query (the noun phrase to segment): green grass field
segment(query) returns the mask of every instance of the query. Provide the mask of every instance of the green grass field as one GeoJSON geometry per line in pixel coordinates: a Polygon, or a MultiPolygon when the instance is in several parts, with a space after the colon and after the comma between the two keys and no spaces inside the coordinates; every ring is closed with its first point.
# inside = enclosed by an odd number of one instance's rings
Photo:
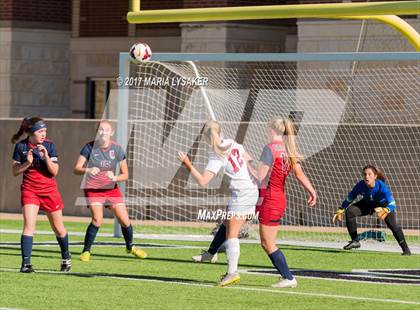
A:
{"type": "MultiPolygon", "coordinates": [[[[226,269],[226,256],[221,253],[217,264],[199,264],[191,262],[191,257],[209,244],[201,242],[135,240],[136,244],[143,246],[150,256],[146,260],[140,260],[126,254],[122,239],[98,237],[96,241],[121,243],[121,245],[94,245],[92,260],[87,264],[78,260],[82,245],[72,245],[73,267],[70,273],[58,273],[60,261],[58,245],[34,245],[32,262],[37,272],[33,274],[18,273],[21,259],[19,245],[5,245],[6,242],[20,242],[20,233],[1,233],[0,238],[0,307],[26,309],[123,309],[127,308],[140,309],[166,308],[177,309],[227,308],[231,309],[276,308],[293,309],[420,309],[420,285],[389,284],[312,278],[297,276],[299,286],[295,289],[279,290],[270,287],[279,279],[274,275],[241,273],[241,282],[228,288],[214,287],[226,269]]],[[[420,255],[403,257],[398,253],[386,253],[363,251],[346,252],[341,250],[287,246],[282,246],[291,268],[295,270],[318,270],[348,272],[354,269],[420,269],[420,255]]],[[[258,244],[241,244],[240,271],[251,270],[273,270],[271,263],[258,244]]],[[[0,229],[21,229],[21,222],[16,220],[0,220],[0,229]]],[[[87,223],[68,222],[65,226],[72,232],[84,232],[87,223]]],[[[34,242],[55,241],[54,235],[35,235],[34,242]]],[[[83,242],[83,236],[70,236],[71,243],[83,242]]],[[[40,221],[36,227],[40,230],[49,230],[47,223],[40,221]]],[[[112,232],[112,225],[105,225],[100,232],[112,232]]]]}

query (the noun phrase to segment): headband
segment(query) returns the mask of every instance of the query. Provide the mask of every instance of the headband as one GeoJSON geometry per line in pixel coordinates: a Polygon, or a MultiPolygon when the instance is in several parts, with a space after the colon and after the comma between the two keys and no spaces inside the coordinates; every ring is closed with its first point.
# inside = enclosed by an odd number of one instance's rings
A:
{"type": "Polygon", "coordinates": [[[31,133],[37,132],[35,131],[45,128],[47,128],[47,126],[43,121],[39,121],[34,124],[34,125],[27,129],[31,133]]]}

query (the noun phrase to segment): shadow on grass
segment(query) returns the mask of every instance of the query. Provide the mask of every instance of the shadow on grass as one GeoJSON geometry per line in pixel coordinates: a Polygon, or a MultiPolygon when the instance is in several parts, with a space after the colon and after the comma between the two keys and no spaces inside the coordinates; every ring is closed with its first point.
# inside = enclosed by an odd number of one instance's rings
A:
{"type": "MultiPolygon", "coordinates": [[[[62,272],[46,269],[37,268],[35,271],[35,274],[43,274],[63,276],[69,276],[85,278],[104,278],[134,280],[143,280],[153,282],[163,282],[172,283],[176,282],[179,283],[192,284],[213,285],[216,283],[212,281],[172,277],[153,276],[149,275],[135,275],[115,273],[88,273],[66,272],[62,272]]],[[[0,269],[3,272],[12,272],[14,273],[19,272],[19,268],[8,268],[6,269],[0,269]]]]}

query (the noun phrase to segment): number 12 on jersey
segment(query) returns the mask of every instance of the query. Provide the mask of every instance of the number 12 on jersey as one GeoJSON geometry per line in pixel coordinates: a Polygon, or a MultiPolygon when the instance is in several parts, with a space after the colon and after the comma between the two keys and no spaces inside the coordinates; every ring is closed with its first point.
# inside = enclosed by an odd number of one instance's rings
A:
{"type": "Polygon", "coordinates": [[[228,158],[228,160],[231,164],[235,173],[237,173],[242,165],[243,165],[243,161],[240,156],[239,150],[235,148],[236,149],[232,149],[231,153],[228,158]]]}

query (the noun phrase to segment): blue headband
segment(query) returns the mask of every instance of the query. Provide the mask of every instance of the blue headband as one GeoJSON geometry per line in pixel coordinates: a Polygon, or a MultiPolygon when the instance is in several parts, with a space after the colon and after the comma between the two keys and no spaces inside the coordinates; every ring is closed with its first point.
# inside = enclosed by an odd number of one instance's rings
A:
{"type": "Polygon", "coordinates": [[[40,121],[36,122],[34,125],[27,130],[31,133],[37,132],[35,131],[45,128],[47,128],[47,126],[43,121],[40,121]]]}

